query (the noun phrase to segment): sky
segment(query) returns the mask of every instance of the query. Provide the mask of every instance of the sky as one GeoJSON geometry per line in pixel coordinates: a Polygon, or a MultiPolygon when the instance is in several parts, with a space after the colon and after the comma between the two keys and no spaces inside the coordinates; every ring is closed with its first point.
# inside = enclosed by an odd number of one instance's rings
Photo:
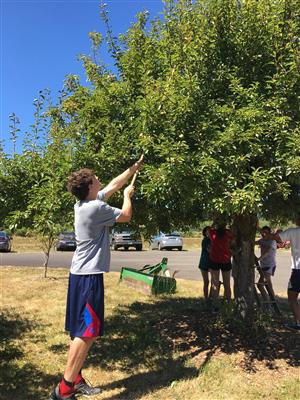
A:
{"type": "MultiPolygon", "coordinates": [[[[30,126],[34,121],[34,109],[33,102],[38,96],[38,92],[43,89],[50,89],[55,103],[59,90],[62,89],[64,78],[69,74],[79,75],[82,84],[86,84],[84,71],[77,55],[90,53],[91,43],[88,36],[88,32],[95,31],[105,33],[104,24],[100,17],[100,1],[78,0],[0,0],[1,7],[0,70],[0,138],[4,145],[4,150],[8,153],[12,153],[12,144],[9,140],[9,115],[14,112],[20,120],[20,131],[17,143],[17,152],[22,152],[22,139],[25,132],[30,130],[30,126]]],[[[106,0],[107,8],[111,25],[115,36],[126,31],[135,20],[136,14],[141,11],[148,10],[151,19],[160,15],[163,9],[163,4],[161,0],[106,0]]],[[[103,61],[113,68],[111,60],[105,50],[101,54],[103,61]]]]}

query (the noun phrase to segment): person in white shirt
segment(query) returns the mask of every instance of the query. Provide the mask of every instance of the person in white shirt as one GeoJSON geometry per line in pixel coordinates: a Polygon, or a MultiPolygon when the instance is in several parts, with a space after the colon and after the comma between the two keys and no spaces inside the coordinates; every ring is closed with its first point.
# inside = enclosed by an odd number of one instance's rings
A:
{"type": "Polygon", "coordinates": [[[298,297],[300,292],[300,212],[296,217],[295,221],[296,227],[290,228],[287,229],[278,233],[266,235],[265,237],[266,239],[275,240],[278,242],[290,241],[291,247],[291,265],[292,271],[290,279],[288,285],[288,298],[289,304],[294,316],[295,323],[285,325],[288,327],[300,331],[300,306],[298,301],[298,297]]]}

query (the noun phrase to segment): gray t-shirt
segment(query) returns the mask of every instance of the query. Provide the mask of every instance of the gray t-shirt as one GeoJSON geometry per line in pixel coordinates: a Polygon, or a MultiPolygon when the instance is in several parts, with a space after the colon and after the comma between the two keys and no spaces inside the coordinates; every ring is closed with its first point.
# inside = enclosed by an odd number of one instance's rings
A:
{"type": "Polygon", "coordinates": [[[262,268],[272,268],[276,266],[276,258],[277,244],[275,240],[267,240],[263,238],[262,238],[257,241],[261,249],[261,256],[263,256],[264,256],[261,260],[260,259],[260,264],[262,268]],[[263,255],[267,254],[265,253],[270,252],[265,256],[263,255]]]}
{"type": "Polygon", "coordinates": [[[96,200],[79,201],[74,205],[75,219],[75,232],[77,247],[72,260],[70,272],[77,275],[96,274],[110,271],[110,263],[109,227],[113,226],[117,218],[121,214],[121,210],[110,206],[103,201],[105,194],[105,188],[98,193],[96,200]]]}

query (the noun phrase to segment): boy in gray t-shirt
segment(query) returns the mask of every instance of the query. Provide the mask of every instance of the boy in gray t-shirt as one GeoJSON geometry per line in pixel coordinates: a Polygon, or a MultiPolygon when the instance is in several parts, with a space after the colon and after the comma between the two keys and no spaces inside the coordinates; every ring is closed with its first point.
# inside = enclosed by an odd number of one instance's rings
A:
{"type": "Polygon", "coordinates": [[[71,341],[67,362],[63,378],[51,393],[49,400],[76,400],[75,394],[90,396],[100,393],[100,389],[88,385],[82,376],[81,370],[89,350],[96,338],[103,334],[104,320],[104,296],[103,273],[109,271],[110,264],[109,227],[116,222],[130,222],[132,215],[132,209],[131,198],[134,192],[134,188],[131,184],[125,188],[122,210],[108,205],[106,201],[111,195],[123,187],[131,176],[138,171],[143,161],[143,156],[139,161],[110,182],[104,189],[97,176],[90,169],[82,169],[71,174],[68,181],[68,190],[77,197],[78,201],[74,206],[75,218],[75,232],[77,247],[73,257],[70,271],[66,315],[66,330],[70,331],[71,341]]]}
{"type": "Polygon", "coordinates": [[[74,205],[75,219],[75,232],[77,245],[72,262],[70,272],[77,275],[93,274],[97,274],[109,271],[110,261],[109,227],[113,226],[118,218],[121,214],[121,210],[110,206],[103,201],[106,194],[106,189],[99,191],[95,200],[87,200],[79,201],[74,205]]]}

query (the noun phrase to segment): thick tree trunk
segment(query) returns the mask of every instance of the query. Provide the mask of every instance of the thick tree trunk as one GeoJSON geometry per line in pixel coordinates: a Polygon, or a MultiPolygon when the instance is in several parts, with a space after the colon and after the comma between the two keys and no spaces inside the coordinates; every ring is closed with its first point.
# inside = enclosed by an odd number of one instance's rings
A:
{"type": "Polygon", "coordinates": [[[234,289],[234,294],[237,305],[243,319],[250,323],[252,322],[254,309],[254,262],[255,264],[254,255],[255,238],[257,223],[257,216],[253,214],[248,215],[238,215],[234,216],[232,229],[235,236],[235,243],[233,249],[233,267],[234,289]]]}

